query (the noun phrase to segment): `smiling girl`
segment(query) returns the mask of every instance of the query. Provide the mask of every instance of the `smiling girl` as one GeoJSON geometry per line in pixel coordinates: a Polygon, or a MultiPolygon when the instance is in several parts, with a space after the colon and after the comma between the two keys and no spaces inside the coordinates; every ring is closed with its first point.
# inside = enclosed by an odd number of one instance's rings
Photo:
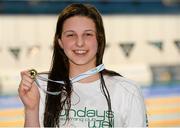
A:
{"type": "Polygon", "coordinates": [[[52,92],[62,92],[57,95],[45,94],[40,90],[38,88],[28,71],[22,71],[21,74],[22,79],[19,88],[19,95],[25,107],[25,126],[34,126],[38,127],[42,126],[49,127],[119,127],[146,127],[146,112],[143,98],[140,90],[135,83],[123,77],[116,72],[105,69],[98,70],[98,66],[103,67],[103,56],[106,42],[104,28],[101,15],[99,13],[96,8],[90,5],[78,4],[72,4],[65,8],[60,14],[57,23],[54,39],[54,50],[52,60],[52,65],[48,74],[47,78],[56,81],[63,81],[64,84],[57,83],[48,81],[47,86],[47,91],[52,92]],[[79,80],[77,79],[88,74],[81,74],[87,71],[92,74],[79,80]],[[73,78],[78,80],[73,83],[73,78]]]}

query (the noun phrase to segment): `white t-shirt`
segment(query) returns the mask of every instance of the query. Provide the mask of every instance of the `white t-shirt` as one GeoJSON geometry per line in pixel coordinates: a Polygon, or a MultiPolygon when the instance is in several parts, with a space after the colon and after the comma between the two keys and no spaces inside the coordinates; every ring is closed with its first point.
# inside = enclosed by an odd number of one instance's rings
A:
{"type": "MultiPolygon", "coordinates": [[[[73,89],[71,103],[71,108],[69,112],[70,116],[70,121],[65,124],[64,125],[65,120],[66,110],[62,111],[60,118],[60,127],[94,127],[103,128],[108,127],[108,108],[107,101],[101,90],[101,82],[102,81],[98,80],[90,83],[81,83],[77,82],[73,84],[73,89]]],[[[112,126],[115,127],[146,127],[146,110],[143,97],[141,92],[138,86],[133,82],[123,77],[117,76],[104,76],[106,86],[107,86],[110,95],[111,101],[112,112],[109,116],[113,117],[112,118],[112,126]]],[[[42,126],[43,122],[44,104],[45,99],[45,95],[41,90],[40,112],[40,123],[42,126]]]]}

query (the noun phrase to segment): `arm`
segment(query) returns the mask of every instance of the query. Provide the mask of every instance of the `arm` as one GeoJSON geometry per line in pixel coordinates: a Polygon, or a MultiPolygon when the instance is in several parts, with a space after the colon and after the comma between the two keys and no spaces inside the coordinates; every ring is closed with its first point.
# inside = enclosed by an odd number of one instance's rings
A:
{"type": "Polygon", "coordinates": [[[40,127],[39,122],[39,106],[40,96],[39,91],[36,85],[35,84],[35,83],[33,79],[31,79],[30,73],[29,75],[28,71],[25,71],[21,72],[21,80],[18,91],[19,92],[19,96],[24,105],[25,115],[25,121],[24,126],[27,127],[40,127]]]}
{"type": "Polygon", "coordinates": [[[37,109],[38,110],[34,109],[36,110],[31,110],[25,109],[25,120],[24,127],[40,127],[39,120],[39,110],[37,109]]]}
{"type": "Polygon", "coordinates": [[[129,108],[129,112],[127,113],[126,126],[129,127],[146,127],[147,125],[146,109],[143,97],[140,90],[138,89],[136,93],[133,96],[132,94],[132,98],[130,102],[129,108]]]}

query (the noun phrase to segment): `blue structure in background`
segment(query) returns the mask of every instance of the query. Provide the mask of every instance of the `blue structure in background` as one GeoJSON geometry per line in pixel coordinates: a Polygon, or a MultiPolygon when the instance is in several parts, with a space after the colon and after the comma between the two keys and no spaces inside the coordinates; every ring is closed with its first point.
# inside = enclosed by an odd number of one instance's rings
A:
{"type": "Polygon", "coordinates": [[[0,14],[56,14],[66,6],[72,3],[79,3],[77,2],[83,3],[92,4],[98,8],[102,14],[154,14],[168,14],[166,13],[173,14],[180,14],[180,1],[178,0],[173,0],[170,2],[165,2],[165,0],[35,0],[37,1],[31,0],[25,0],[21,1],[11,0],[1,0],[0,3],[0,14]]]}
{"type": "Polygon", "coordinates": [[[143,88],[143,90],[142,88],[143,92],[145,99],[149,98],[158,97],[167,97],[176,96],[180,96],[180,83],[170,83],[166,85],[158,84],[160,85],[153,85],[149,87],[143,88]]]}

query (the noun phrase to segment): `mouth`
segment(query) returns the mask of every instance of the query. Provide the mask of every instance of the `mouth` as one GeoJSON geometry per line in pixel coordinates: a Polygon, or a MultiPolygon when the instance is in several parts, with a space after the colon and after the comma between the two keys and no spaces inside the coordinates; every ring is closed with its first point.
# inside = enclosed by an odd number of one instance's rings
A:
{"type": "Polygon", "coordinates": [[[78,55],[83,55],[87,53],[89,51],[85,50],[73,50],[74,53],[78,55]]]}

